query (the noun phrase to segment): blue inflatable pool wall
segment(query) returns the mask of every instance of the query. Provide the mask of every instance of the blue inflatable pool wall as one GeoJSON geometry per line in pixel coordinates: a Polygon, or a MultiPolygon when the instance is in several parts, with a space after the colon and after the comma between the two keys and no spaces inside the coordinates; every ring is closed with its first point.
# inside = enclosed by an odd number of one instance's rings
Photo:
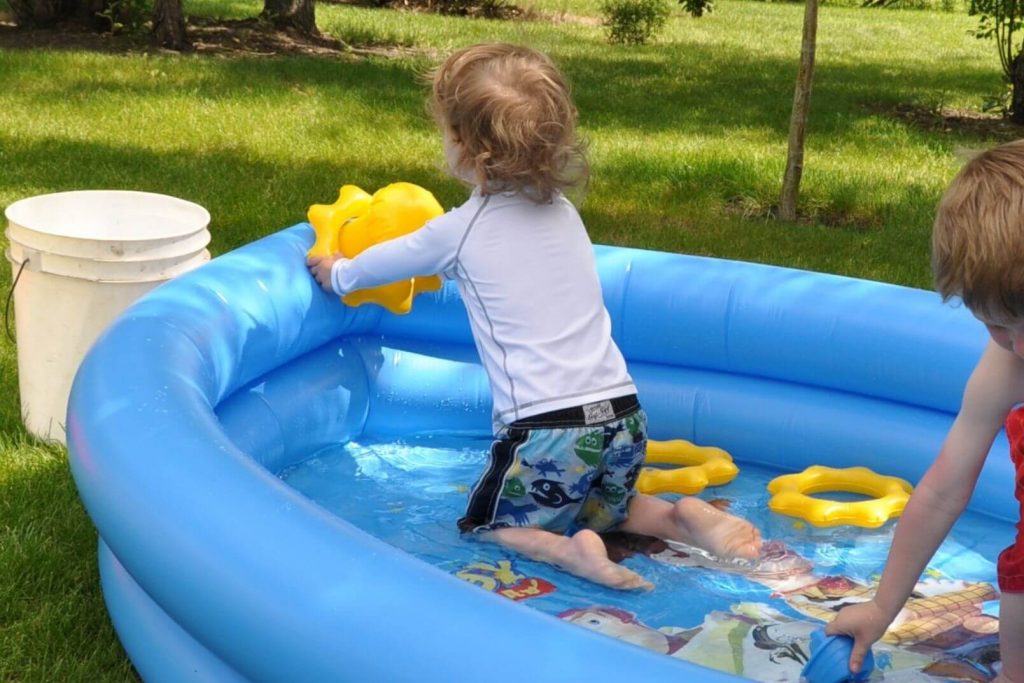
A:
{"type": "MultiPolygon", "coordinates": [[[[316,505],[283,483],[275,474],[329,445],[362,437],[386,438],[425,432],[488,434],[490,401],[461,302],[454,287],[417,298],[412,315],[395,317],[372,305],[351,309],[318,288],[303,266],[313,230],[303,223],[238,249],[150,293],[121,316],[92,348],[77,373],[69,406],[67,429],[72,471],[86,508],[99,531],[101,580],[111,616],[132,662],[147,681],[472,681],[601,681],[736,680],[729,676],[599,635],[472,586],[385,544],[316,505]]],[[[934,457],[958,407],[964,384],[985,343],[986,332],[965,309],[946,306],[932,292],[776,267],[630,249],[597,247],[599,269],[616,336],[638,384],[655,439],[682,438],[727,449],[738,459],[796,472],[811,464],[862,465],[916,482],[934,457]]],[[[1011,468],[1001,436],[972,501],[973,509],[1014,520],[1011,468]]]]}

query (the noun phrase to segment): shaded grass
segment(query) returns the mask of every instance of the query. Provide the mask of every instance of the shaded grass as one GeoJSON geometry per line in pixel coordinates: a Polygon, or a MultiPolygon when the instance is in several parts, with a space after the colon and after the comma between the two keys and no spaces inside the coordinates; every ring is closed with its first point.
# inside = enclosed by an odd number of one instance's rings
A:
{"type": "MultiPolygon", "coordinates": [[[[465,190],[443,172],[438,137],[424,110],[423,73],[449,49],[482,40],[520,41],[551,52],[574,84],[583,132],[590,142],[594,178],[580,205],[594,241],[766,262],[928,287],[928,239],[934,203],[959,164],[958,149],[986,147],[993,141],[966,131],[925,130],[885,113],[899,104],[941,114],[942,108],[974,109],[1001,85],[993,47],[969,36],[975,20],[956,14],[823,8],[802,198],[803,221],[789,226],[771,219],[780,185],[802,18],[802,5],[718,1],[715,14],[697,21],[676,13],[658,43],[640,48],[609,47],[598,24],[569,21],[496,22],[332,5],[317,6],[320,29],[356,44],[408,46],[405,56],[324,60],[308,58],[214,59],[191,56],[0,50],[0,204],[47,192],[92,188],[144,189],[191,199],[209,208],[215,255],[302,220],[309,204],[333,200],[340,184],[350,182],[371,190],[400,178],[429,187],[446,207],[461,202],[465,190]]],[[[94,533],[74,491],[63,450],[39,445],[25,434],[18,415],[15,347],[3,337],[0,347],[0,681],[130,680],[133,675],[110,628],[97,586],[94,533]]],[[[261,3],[202,0],[188,3],[190,13],[240,18],[258,14],[261,3]]],[[[537,0],[535,8],[568,18],[597,14],[592,0],[537,0]]],[[[0,286],[10,288],[10,271],[2,268],[0,286]]]]}
{"type": "Polygon", "coordinates": [[[0,578],[0,681],[136,681],[134,672],[117,644],[112,627],[104,611],[95,561],[96,534],[82,509],[67,470],[64,450],[54,446],[43,446],[27,438],[5,437],[0,445],[0,578]]]}

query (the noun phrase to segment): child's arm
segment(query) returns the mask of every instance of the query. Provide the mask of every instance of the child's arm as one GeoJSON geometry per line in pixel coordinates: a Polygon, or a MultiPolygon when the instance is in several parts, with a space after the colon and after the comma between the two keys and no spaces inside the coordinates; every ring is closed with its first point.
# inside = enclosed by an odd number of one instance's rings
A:
{"type": "Polygon", "coordinates": [[[463,230],[450,218],[452,214],[445,214],[412,233],[372,246],[350,260],[338,255],[319,257],[308,257],[307,263],[312,274],[324,289],[342,295],[358,290],[407,279],[411,277],[437,274],[450,268],[454,263],[463,230]]]}
{"type": "Polygon", "coordinates": [[[905,604],[925,567],[967,504],[991,445],[1013,405],[1024,400],[1024,361],[990,340],[983,355],[968,381],[960,411],[949,432],[937,458],[916,487],[897,525],[890,553],[874,599],[868,602],[844,608],[827,627],[827,634],[847,634],[856,639],[850,659],[850,670],[859,671],[869,646],[881,637],[905,604]]]}

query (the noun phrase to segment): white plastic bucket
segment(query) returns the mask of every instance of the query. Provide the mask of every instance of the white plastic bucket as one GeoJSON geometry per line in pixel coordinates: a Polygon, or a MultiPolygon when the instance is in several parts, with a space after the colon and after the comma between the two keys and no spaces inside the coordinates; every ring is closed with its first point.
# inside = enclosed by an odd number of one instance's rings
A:
{"type": "Polygon", "coordinates": [[[140,296],[160,284],[209,260],[209,212],[201,206],[175,197],[145,192],[110,190],[59,192],[20,200],[6,207],[8,249],[6,255],[11,263],[22,420],[30,432],[44,439],[65,442],[65,417],[71,384],[78,366],[91,344],[114,318],[140,296]]]}

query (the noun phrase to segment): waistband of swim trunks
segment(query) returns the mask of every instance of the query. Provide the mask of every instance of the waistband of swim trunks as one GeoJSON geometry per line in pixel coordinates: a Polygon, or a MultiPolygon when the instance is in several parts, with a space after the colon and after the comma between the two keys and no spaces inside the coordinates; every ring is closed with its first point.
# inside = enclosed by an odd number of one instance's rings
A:
{"type": "Polygon", "coordinates": [[[512,423],[509,427],[518,428],[570,428],[602,425],[622,418],[640,409],[640,405],[637,394],[629,395],[578,406],[560,409],[523,418],[512,423]],[[594,421],[593,415],[599,415],[601,419],[594,421]]]}

